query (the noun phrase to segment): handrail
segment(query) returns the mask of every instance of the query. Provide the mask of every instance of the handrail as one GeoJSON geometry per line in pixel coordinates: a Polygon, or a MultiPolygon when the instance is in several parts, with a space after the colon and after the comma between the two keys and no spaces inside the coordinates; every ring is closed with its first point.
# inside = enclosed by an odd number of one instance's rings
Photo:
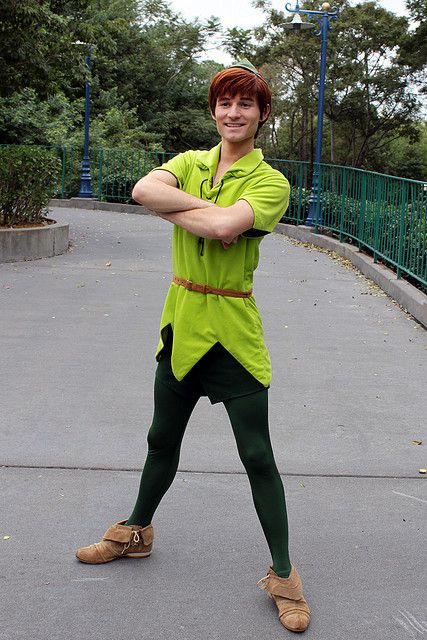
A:
{"type": "MultiPolygon", "coordinates": [[[[340,240],[356,243],[359,248],[372,253],[375,262],[380,260],[395,270],[399,279],[403,274],[415,280],[427,294],[427,183],[346,166],[321,163],[319,167],[319,197],[314,226],[314,231],[327,230],[337,235],[340,240]]],[[[138,179],[176,154],[162,151],[147,151],[143,149],[117,149],[92,148],[90,154],[93,195],[100,200],[131,202],[132,187],[138,179]]],[[[291,188],[289,207],[281,221],[297,224],[304,224],[307,217],[311,178],[311,168],[309,162],[276,158],[266,158],[267,162],[287,177],[291,188]]],[[[75,150],[73,146],[51,146],[62,160],[62,172],[56,188],[56,195],[62,198],[69,197],[78,193],[82,150],[75,150]]]]}

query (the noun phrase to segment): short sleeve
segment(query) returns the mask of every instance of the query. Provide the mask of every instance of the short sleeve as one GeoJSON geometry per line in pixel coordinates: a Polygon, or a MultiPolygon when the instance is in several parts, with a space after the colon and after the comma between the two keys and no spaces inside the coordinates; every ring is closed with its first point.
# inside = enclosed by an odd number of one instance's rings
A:
{"type": "Polygon", "coordinates": [[[289,206],[290,186],[288,181],[279,171],[275,171],[270,174],[253,183],[239,196],[239,200],[244,200],[249,203],[254,213],[254,223],[251,229],[242,234],[245,237],[258,237],[271,232],[279,221],[283,216],[289,206]]]}
{"type": "Polygon", "coordinates": [[[178,187],[182,190],[187,178],[193,167],[195,159],[195,152],[192,150],[176,155],[167,162],[156,168],[152,171],[161,170],[166,171],[174,175],[178,182],[178,187]]]}

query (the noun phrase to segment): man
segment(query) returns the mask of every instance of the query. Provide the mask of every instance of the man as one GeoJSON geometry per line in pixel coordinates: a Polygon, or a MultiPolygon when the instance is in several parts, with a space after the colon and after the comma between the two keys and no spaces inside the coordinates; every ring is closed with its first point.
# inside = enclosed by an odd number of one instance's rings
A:
{"type": "Polygon", "coordinates": [[[303,595],[301,581],[289,558],[287,513],[283,487],[271,447],[268,424],[268,389],[271,378],[271,365],[264,339],[262,325],[252,292],[253,273],[258,263],[260,241],[265,234],[272,231],[288,206],[290,185],[284,176],[264,162],[261,150],[254,148],[255,138],[271,111],[271,92],[263,76],[245,59],[216,74],[209,89],[209,106],[222,142],[209,151],[188,151],[175,157],[139,181],[134,187],[133,198],[162,218],[174,224],[172,256],[174,274],[162,315],[157,358],[159,362],[156,374],[154,418],[148,435],[148,451],[136,504],[130,517],[110,527],[101,542],[78,550],[76,556],[81,562],[100,563],[123,557],[143,557],[151,554],[153,538],[152,518],[160,501],[174,479],[178,466],[181,443],[189,418],[199,398],[207,394],[212,403],[223,402],[230,418],[240,457],[248,474],[255,506],[273,559],[273,565],[259,584],[278,605],[280,621],[287,629],[298,632],[308,628],[311,614],[303,595]]]}

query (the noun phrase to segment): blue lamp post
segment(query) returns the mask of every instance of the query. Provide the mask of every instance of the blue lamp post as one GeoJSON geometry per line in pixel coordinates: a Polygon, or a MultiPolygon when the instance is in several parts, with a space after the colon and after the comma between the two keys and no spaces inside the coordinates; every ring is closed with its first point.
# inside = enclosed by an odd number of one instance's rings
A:
{"type": "Polygon", "coordinates": [[[295,14],[292,22],[286,24],[284,28],[296,31],[303,29],[309,29],[316,26],[311,22],[302,22],[300,15],[315,16],[321,29],[314,34],[321,36],[321,53],[319,87],[317,125],[316,149],[310,197],[309,200],[309,210],[306,224],[310,226],[322,224],[323,218],[321,196],[319,193],[319,166],[321,162],[322,154],[324,99],[326,72],[327,42],[328,34],[331,20],[336,20],[338,16],[338,9],[331,10],[331,5],[327,2],[322,3],[322,10],[318,11],[301,9],[297,1],[295,9],[292,9],[289,3],[285,5],[287,11],[295,14]]]}
{"type": "MultiPolygon", "coordinates": [[[[80,185],[80,190],[78,194],[78,198],[92,198],[93,194],[92,192],[89,155],[89,138],[90,116],[90,82],[88,76],[85,86],[85,110],[84,133],[84,147],[80,185]]],[[[91,45],[85,45],[88,47],[86,57],[86,65],[91,72],[91,45]]],[[[85,44],[87,43],[77,42],[75,44],[85,44]]]]}

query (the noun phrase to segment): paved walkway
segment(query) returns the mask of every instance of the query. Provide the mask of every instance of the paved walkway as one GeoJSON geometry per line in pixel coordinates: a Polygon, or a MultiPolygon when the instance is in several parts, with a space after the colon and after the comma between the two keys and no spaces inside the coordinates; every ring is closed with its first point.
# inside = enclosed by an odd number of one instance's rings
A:
{"type": "MultiPolygon", "coordinates": [[[[1,332],[0,456],[1,496],[1,640],[235,640],[292,638],[277,622],[274,606],[254,584],[266,573],[269,557],[224,409],[203,399],[196,408],[186,435],[177,479],[156,513],[156,550],[148,560],[122,560],[103,566],[83,566],[74,559],[74,547],[96,541],[113,521],[127,517],[135,498],[152,408],[153,358],[162,303],[170,278],[170,229],[168,224],[153,217],[57,208],[54,218],[69,222],[73,248],[63,256],[31,262],[0,265],[1,332]]],[[[398,640],[427,638],[425,538],[427,500],[425,478],[417,471],[426,465],[426,422],[427,338],[425,330],[367,280],[325,254],[295,245],[279,234],[266,237],[254,287],[273,361],[274,377],[270,395],[272,440],[286,489],[291,531],[292,560],[299,568],[313,612],[313,623],[304,638],[315,640],[398,640]]]]}

